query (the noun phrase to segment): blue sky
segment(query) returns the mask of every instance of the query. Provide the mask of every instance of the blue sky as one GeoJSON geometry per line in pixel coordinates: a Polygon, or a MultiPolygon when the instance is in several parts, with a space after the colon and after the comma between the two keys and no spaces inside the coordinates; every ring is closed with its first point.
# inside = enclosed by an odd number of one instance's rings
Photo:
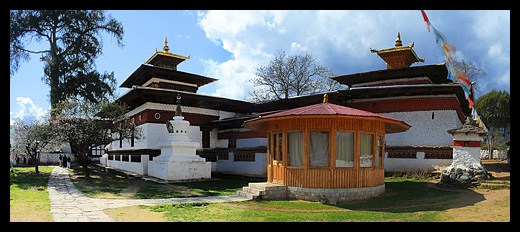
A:
{"type": "MultiPolygon", "coordinates": [[[[370,52],[370,48],[381,49],[393,47],[398,31],[405,46],[414,42],[414,50],[420,58],[425,58],[425,62],[413,65],[426,65],[446,62],[443,52],[437,47],[433,34],[428,32],[420,12],[416,10],[399,11],[183,11],[108,11],[113,17],[122,22],[124,29],[123,48],[118,47],[113,39],[103,33],[103,55],[96,60],[98,72],[114,71],[118,86],[141,64],[154,54],[156,48],[161,50],[167,35],[171,53],[192,57],[178,66],[178,70],[216,78],[220,80],[200,88],[198,93],[245,100],[253,85],[247,81],[253,77],[256,66],[267,63],[281,50],[291,53],[307,52],[313,55],[321,65],[329,66],[336,75],[341,75],[386,69],[384,61],[370,52]]],[[[425,10],[433,26],[446,36],[448,42],[457,47],[457,56],[473,62],[487,73],[487,77],[476,81],[485,94],[493,89],[510,91],[510,11],[445,11],[425,10]]],[[[49,87],[42,82],[43,66],[38,55],[32,55],[31,60],[22,64],[19,70],[10,80],[10,120],[32,114],[39,117],[50,108],[49,97],[49,87]]],[[[44,51],[49,44],[33,42],[27,46],[31,49],[44,51]]],[[[126,92],[125,87],[117,90],[119,95],[126,92]]]]}

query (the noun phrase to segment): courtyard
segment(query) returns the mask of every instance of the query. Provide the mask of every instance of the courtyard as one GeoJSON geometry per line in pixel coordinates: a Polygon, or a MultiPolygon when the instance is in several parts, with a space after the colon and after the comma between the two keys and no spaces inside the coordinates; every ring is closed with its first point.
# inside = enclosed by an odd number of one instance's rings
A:
{"type": "Polygon", "coordinates": [[[43,167],[39,175],[32,173],[33,168],[16,168],[11,177],[10,221],[67,221],[68,216],[86,215],[70,221],[132,221],[136,222],[153,221],[188,221],[209,222],[213,221],[276,222],[314,222],[329,221],[334,222],[353,221],[386,222],[431,221],[435,222],[450,221],[510,221],[510,207],[509,168],[503,162],[493,161],[483,161],[485,165],[493,175],[495,179],[477,188],[463,189],[439,186],[436,179],[416,176],[392,177],[385,177],[386,190],[384,195],[367,200],[338,205],[331,205],[302,201],[248,201],[235,195],[236,191],[249,182],[262,180],[233,176],[217,175],[211,180],[203,182],[165,184],[94,170],[90,179],[86,180],[78,169],[71,169],[69,178],[65,169],[56,167],[43,167]],[[70,195],[62,197],[68,202],[67,207],[56,209],[54,192],[57,188],[53,186],[51,173],[56,173],[60,168],[64,182],[61,188],[69,188],[70,195]],[[89,209],[89,203],[99,208],[89,209]],[[79,189],[77,193],[72,190],[79,189]]]}

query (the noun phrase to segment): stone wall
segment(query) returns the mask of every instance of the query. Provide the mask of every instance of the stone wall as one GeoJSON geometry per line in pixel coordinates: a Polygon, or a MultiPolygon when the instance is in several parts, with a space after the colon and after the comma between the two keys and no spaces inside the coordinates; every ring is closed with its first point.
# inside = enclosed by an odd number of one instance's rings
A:
{"type": "Polygon", "coordinates": [[[319,202],[331,204],[336,204],[340,202],[347,202],[366,199],[380,195],[385,192],[385,184],[373,187],[355,188],[329,189],[312,188],[287,187],[287,199],[298,199],[319,202]]]}
{"type": "Polygon", "coordinates": [[[316,188],[308,188],[294,187],[282,185],[273,185],[265,186],[264,189],[265,193],[262,194],[262,199],[274,200],[297,199],[332,204],[336,204],[340,203],[366,199],[377,196],[385,192],[385,184],[373,187],[355,188],[328,189],[316,188]]]}
{"type": "MultiPolygon", "coordinates": [[[[494,150],[493,153],[493,157],[494,159],[505,160],[507,159],[507,150],[494,150]]],[[[480,150],[480,159],[489,159],[489,151],[487,150],[480,150]]]]}

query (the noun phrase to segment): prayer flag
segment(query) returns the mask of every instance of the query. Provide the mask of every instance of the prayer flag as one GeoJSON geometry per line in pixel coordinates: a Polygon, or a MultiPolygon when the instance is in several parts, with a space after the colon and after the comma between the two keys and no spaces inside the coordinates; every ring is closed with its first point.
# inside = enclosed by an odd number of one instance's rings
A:
{"type": "Polygon", "coordinates": [[[427,25],[428,32],[430,32],[430,24],[429,20],[424,11],[425,10],[420,10],[422,14],[423,18],[427,25]]]}
{"type": "Polygon", "coordinates": [[[436,42],[439,44],[444,44],[446,39],[444,35],[435,29],[435,27],[431,26],[433,29],[434,34],[436,38],[436,42]]]}
{"type": "Polygon", "coordinates": [[[467,100],[468,100],[470,109],[474,109],[473,108],[474,103],[472,102],[471,98],[468,97],[467,100]]]}
{"type": "Polygon", "coordinates": [[[445,41],[442,45],[443,49],[444,50],[449,53],[453,55],[455,55],[456,51],[456,50],[455,46],[452,45],[446,42],[445,41]]]}
{"type": "Polygon", "coordinates": [[[465,85],[461,84],[461,86],[465,94],[465,97],[468,98],[469,98],[469,97],[471,94],[467,87],[465,85]]]}

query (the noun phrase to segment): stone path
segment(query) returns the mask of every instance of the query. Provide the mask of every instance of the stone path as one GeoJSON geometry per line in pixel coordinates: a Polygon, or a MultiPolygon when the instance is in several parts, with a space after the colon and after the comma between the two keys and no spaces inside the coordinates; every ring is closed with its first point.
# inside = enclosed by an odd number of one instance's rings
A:
{"type": "Polygon", "coordinates": [[[48,187],[49,197],[51,201],[51,212],[56,222],[113,222],[115,221],[102,211],[106,209],[139,205],[151,205],[177,203],[200,202],[221,202],[242,201],[250,199],[236,195],[205,197],[181,198],[155,199],[105,199],[89,198],[83,195],[80,191],[76,189],[69,177],[67,169],[59,167],[55,167],[51,173],[49,180],[48,187]]]}

